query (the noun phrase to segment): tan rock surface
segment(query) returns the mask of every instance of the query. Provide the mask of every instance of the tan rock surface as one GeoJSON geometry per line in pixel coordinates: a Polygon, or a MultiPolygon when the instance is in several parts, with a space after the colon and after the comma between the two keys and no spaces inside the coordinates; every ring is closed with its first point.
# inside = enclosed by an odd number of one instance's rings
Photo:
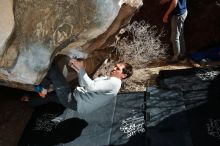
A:
{"type": "Polygon", "coordinates": [[[114,43],[115,36],[120,29],[127,24],[142,2],[141,0],[110,0],[101,1],[93,0],[74,0],[70,1],[68,0],[58,1],[50,0],[46,1],[42,0],[37,1],[33,0],[23,1],[25,0],[14,0],[15,31],[11,44],[7,49],[7,50],[1,58],[0,69],[0,84],[3,85],[28,90],[32,90],[30,85],[39,83],[45,75],[52,58],[54,58],[55,54],[63,49],[69,49],[81,46],[83,51],[88,53],[89,56],[86,62],[87,71],[91,74],[95,72],[95,71],[108,55],[110,50],[105,50],[113,41],[114,43]],[[119,6],[119,1],[122,3],[119,6]]]}
{"type": "Polygon", "coordinates": [[[2,56],[7,50],[6,48],[8,44],[8,40],[9,40],[13,32],[14,28],[14,24],[15,24],[14,20],[13,7],[13,0],[1,0],[0,9],[0,56],[2,56]]]}

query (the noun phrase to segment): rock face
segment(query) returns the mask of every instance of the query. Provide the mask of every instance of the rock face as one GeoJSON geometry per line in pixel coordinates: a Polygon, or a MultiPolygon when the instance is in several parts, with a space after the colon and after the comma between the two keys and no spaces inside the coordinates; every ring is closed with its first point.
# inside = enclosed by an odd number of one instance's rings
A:
{"type": "Polygon", "coordinates": [[[110,50],[106,50],[113,42],[118,31],[127,24],[133,15],[142,4],[142,0],[107,0],[103,1],[97,0],[54,0],[37,0],[15,0],[15,2],[3,0],[0,5],[0,9],[4,5],[8,13],[0,13],[1,17],[1,26],[6,26],[9,22],[5,20],[10,20],[10,27],[8,26],[9,30],[6,31],[4,36],[0,34],[0,54],[1,58],[0,67],[0,84],[3,85],[28,90],[32,90],[29,85],[39,83],[44,76],[51,62],[57,53],[74,48],[80,47],[82,51],[88,53],[88,58],[86,61],[86,70],[92,75],[99,66],[105,60],[108,55],[110,50]],[[13,23],[14,23],[15,21],[15,28],[13,32],[13,23]],[[6,48],[6,44],[11,44],[6,48]],[[12,9],[14,6],[14,12],[12,9]],[[13,33],[13,36],[9,35],[13,33]]]}
{"type": "Polygon", "coordinates": [[[5,50],[8,46],[9,40],[13,32],[14,27],[15,23],[14,22],[13,5],[13,0],[3,0],[1,1],[0,10],[1,17],[0,22],[0,56],[4,56],[3,55],[5,52],[5,50]]]}
{"type": "MultiPolygon", "coordinates": [[[[29,90],[31,84],[39,83],[45,74],[51,61],[58,52],[68,50],[80,46],[84,52],[88,53],[88,58],[86,62],[87,71],[92,75],[109,54],[108,46],[115,40],[115,36],[121,27],[125,26],[131,20],[144,20],[152,25],[156,25],[159,31],[165,31],[164,43],[170,43],[169,38],[170,34],[169,25],[162,24],[162,17],[168,6],[160,6],[158,1],[150,0],[143,0],[143,6],[137,11],[141,4],[142,0],[61,0],[40,0],[36,1],[32,0],[2,0],[0,4],[0,84],[2,85],[29,90]],[[126,4],[118,5],[119,1],[126,4]],[[131,16],[136,13],[134,17],[131,16]]],[[[185,36],[187,53],[202,49],[208,48],[220,43],[220,0],[200,0],[199,2],[195,0],[188,0],[187,3],[189,12],[185,25],[185,36]]]]}
{"type": "MultiPolygon", "coordinates": [[[[188,53],[193,52],[202,49],[204,49],[212,47],[212,46],[220,43],[220,0],[202,0],[198,1],[194,0],[188,0],[187,2],[188,10],[188,14],[185,25],[185,32],[186,48],[188,53]]],[[[168,25],[163,24],[162,19],[164,13],[168,7],[168,5],[163,6],[159,5],[159,1],[149,0],[144,0],[143,3],[144,3],[143,7],[141,7],[140,11],[135,15],[134,19],[137,20],[144,20],[148,22],[152,25],[157,26],[159,32],[160,31],[164,31],[165,35],[164,39],[165,43],[170,43],[170,36],[170,27],[169,23],[168,25]]]]}

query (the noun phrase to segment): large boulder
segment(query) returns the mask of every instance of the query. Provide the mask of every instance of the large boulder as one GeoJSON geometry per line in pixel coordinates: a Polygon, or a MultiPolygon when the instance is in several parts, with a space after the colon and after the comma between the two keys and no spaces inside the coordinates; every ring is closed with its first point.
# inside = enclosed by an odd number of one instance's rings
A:
{"type": "MultiPolygon", "coordinates": [[[[7,46],[4,44],[11,44],[6,47],[1,47],[0,50],[0,80],[0,84],[3,85],[28,90],[32,90],[32,85],[40,82],[45,75],[51,62],[52,62],[57,53],[75,48],[79,48],[88,54],[88,57],[85,62],[87,72],[92,75],[95,71],[103,62],[107,57],[111,49],[108,49],[110,45],[114,42],[115,36],[121,28],[128,24],[133,15],[142,4],[142,0],[71,0],[73,1],[65,0],[60,1],[58,0],[37,0],[14,0],[13,4],[11,0],[7,2],[12,4],[7,6],[8,14],[14,14],[14,17],[8,15],[8,19],[15,20],[15,27],[13,33],[13,20],[9,31],[5,36],[0,36],[0,38],[4,37],[4,43],[0,42],[0,46],[7,46]]],[[[7,25],[9,21],[4,21],[6,13],[0,13],[2,25],[7,25]]],[[[0,6],[5,5],[6,1],[1,1],[0,6]]]]}
{"type": "Polygon", "coordinates": [[[3,56],[4,54],[7,50],[8,44],[9,46],[10,41],[9,41],[12,35],[14,28],[15,22],[14,22],[13,5],[13,0],[1,0],[0,9],[0,17],[1,15],[0,22],[0,56],[3,56]]]}

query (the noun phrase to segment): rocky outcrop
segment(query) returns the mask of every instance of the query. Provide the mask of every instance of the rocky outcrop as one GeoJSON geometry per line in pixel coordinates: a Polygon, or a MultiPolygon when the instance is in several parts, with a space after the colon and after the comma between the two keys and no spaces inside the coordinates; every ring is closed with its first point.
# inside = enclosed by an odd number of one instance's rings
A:
{"type": "MultiPolygon", "coordinates": [[[[126,25],[130,19],[139,21],[144,20],[152,25],[157,26],[158,32],[165,31],[164,42],[170,44],[169,38],[170,34],[169,25],[162,24],[162,17],[168,6],[160,6],[159,1],[149,0],[143,0],[143,5],[136,14],[132,17],[141,3],[141,0],[107,0],[103,1],[95,0],[64,0],[60,1],[56,0],[40,0],[36,1],[32,0],[2,0],[0,4],[0,42],[0,84],[11,87],[20,88],[27,90],[31,90],[29,85],[39,83],[46,72],[51,61],[58,52],[67,50],[80,46],[84,52],[88,53],[88,58],[86,62],[87,71],[92,75],[112,50],[107,48],[115,40],[115,36],[120,28],[126,25]],[[127,4],[118,5],[119,1],[127,4]]],[[[189,11],[185,26],[185,35],[187,52],[193,52],[197,50],[208,48],[220,43],[220,10],[220,0],[200,0],[199,2],[195,0],[187,1],[189,11]]]]}
{"type": "Polygon", "coordinates": [[[7,48],[10,42],[9,40],[13,32],[15,23],[14,21],[13,6],[13,0],[3,0],[1,1],[0,10],[0,16],[1,14],[0,23],[0,56],[3,56],[6,51],[7,53],[7,48]]]}
{"type": "MultiPolygon", "coordinates": [[[[14,14],[15,24],[14,35],[11,37],[10,46],[6,48],[0,48],[2,52],[0,66],[0,84],[3,85],[28,90],[32,90],[31,85],[34,84],[38,84],[44,76],[51,62],[57,53],[64,51],[64,52],[74,48],[81,48],[81,51],[85,52],[89,55],[85,62],[87,73],[92,74],[106,58],[111,50],[107,48],[115,41],[115,36],[120,29],[127,24],[137,10],[142,5],[142,0],[107,0],[103,1],[93,0],[71,0],[73,1],[65,0],[60,1],[48,0],[49,1],[40,0],[36,1],[32,0],[14,0],[14,14]]],[[[12,8],[10,12],[12,13],[12,8]]]]}

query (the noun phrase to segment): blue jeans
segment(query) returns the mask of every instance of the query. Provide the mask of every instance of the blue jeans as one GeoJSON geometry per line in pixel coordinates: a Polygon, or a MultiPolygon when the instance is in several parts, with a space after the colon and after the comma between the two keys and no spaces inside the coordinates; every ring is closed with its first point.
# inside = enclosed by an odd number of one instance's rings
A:
{"type": "Polygon", "coordinates": [[[42,86],[46,89],[48,89],[50,84],[53,84],[54,90],[56,91],[48,93],[45,98],[37,97],[33,97],[29,100],[28,104],[33,107],[45,104],[49,102],[54,102],[62,104],[62,105],[71,109],[76,110],[77,106],[77,103],[72,93],[72,91],[68,83],[62,73],[59,69],[57,65],[54,63],[53,63],[50,68],[47,74],[41,83],[42,86]],[[69,95],[71,95],[71,99],[69,102],[69,95]]]}
{"type": "Polygon", "coordinates": [[[187,11],[183,14],[178,16],[177,15],[173,15],[171,18],[171,40],[173,49],[174,57],[175,57],[179,58],[177,57],[185,56],[185,51],[186,51],[185,47],[184,32],[184,22],[187,16],[188,12],[187,11]]]}

